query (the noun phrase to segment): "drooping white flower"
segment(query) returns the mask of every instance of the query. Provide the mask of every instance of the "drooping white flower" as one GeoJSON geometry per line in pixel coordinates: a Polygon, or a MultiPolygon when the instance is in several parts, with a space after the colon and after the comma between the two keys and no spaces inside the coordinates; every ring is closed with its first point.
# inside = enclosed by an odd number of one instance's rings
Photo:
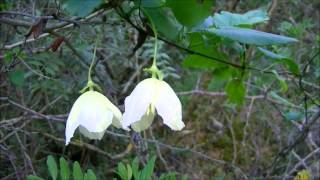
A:
{"type": "Polygon", "coordinates": [[[122,115],[119,109],[108,100],[105,96],[98,92],[90,90],[84,93],[77,99],[73,105],[68,117],[67,121],[65,134],[66,138],[66,145],[69,143],[76,129],[79,127],[80,132],[87,137],[91,139],[101,139],[107,127],[111,124],[119,128],[121,127],[120,120],[122,119],[122,115]]]}
{"type": "Polygon", "coordinates": [[[122,126],[125,129],[130,130],[127,128],[131,125],[134,130],[138,132],[147,129],[151,124],[154,118],[155,114],[155,110],[162,118],[164,123],[168,126],[173,130],[181,130],[185,126],[182,120],[182,106],[180,100],[170,86],[165,82],[161,80],[154,78],[149,78],[142,81],[137,85],[133,91],[125,100],[125,111],[123,115],[122,126]]]}

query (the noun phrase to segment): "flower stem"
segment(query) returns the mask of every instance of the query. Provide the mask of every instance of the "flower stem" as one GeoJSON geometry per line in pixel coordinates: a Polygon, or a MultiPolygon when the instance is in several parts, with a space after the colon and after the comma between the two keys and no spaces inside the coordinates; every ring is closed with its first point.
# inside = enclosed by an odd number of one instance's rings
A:
{"type": "Polygon", "coordinates": [[[157,60],[158,44],[158,34],[154,23],[148,12],[142,7],[140,7],[149,21],[151,25],[152,30],[154,34],[154,53],[152,66],[147,70],[152,73],[152,77],[155,78],[158,76],[159,79],[162,80],[163,76],[162,72],[157,68],[157,60]]]}
{"type": "Polygon", "coordinates": [[[93,67],[95,63],[96,49],[97,46],[95,45],[93,57],[89,68],[88,75],[88,83],[91,82],[92,82],[91,74],[92,70],[93,67]]]}

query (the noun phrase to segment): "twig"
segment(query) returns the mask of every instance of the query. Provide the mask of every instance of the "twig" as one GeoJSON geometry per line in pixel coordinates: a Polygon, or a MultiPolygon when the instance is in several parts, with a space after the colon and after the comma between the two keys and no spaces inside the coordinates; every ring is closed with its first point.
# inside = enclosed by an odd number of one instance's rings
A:
{"type": "Polygon", "coordinates": [[[18,56],[17,55],[17,59],[24,65],[32,72],[37,75],[46,79],[54,79],[50,77],[44,75],[39,72],[38,72],[30,67],[27,63],[18,56]]]}
{"type": "Polygon", "coordinates": [[[7,134],[6,136],[1,139],[0,140],[0,145],[2,143],[15,134],[16,132],[17,131],[21,129],[29,123],[32,121],[27,121],[25,122],[20,126],[16,129],[7,134]]]}
{"type": "MultiPolygon", "coordinates": [[[[27,39],[26,41],[24,40],[14,43],[10,45],[5,45],[2,49],[9,50],[22,45],[26,43],[32,42],[40,38],[43,38],[48,36],[49,35],[48,31],[49,32],[58,31],[62,29],[74,27],[75,25],[74,23],[66,22],[61,22],[63,23],[56,24],[45,28],[44,32],[48,32],[40,35],[38,38],[34,39],[36,38],[27,39]]],[[[7,18],[2,17],[1,19],[0,17],[0,22],[5,23],[10,25],[27,27],[31,27],[32,25],[32,23],[26,22],[24,21],[14,20],[7,18]]],[[[79,20],[79,23],[88,21],[89,20],[99,15],[105,11],[107,9],[102,9],[91,14],[81,20],[79,20]]]]}
{"type": "Polygon", "coordinates": [[[252,109],[255,99],[256,98],[252,98],[250,103],[249,108],[246,114],[246,121],[245,125],[243,129],[243,138],[241,144],[244,145],[245,145],[245,144],[247,137],[247,129],[249,125],[249,121],[252,109]]]}
{"type": "MultiPolygon", "coordinates": [[[[23,119],[37,119],[41,120],[45,119],[37,115],[32,115],[28,116],[28,115],[26,116],[22,116],[0,121],[0,125],[2,125],[6,126],[15,124],[19,122],[23,119]]],[[[44,115],[46,116],[45,120],[49,120],[61,122],[64,122],[64,118],[65,119],[67,118],[67,114],[62,114],[60,115],[44,115]]]]}
{"type": "MultiPolygon", "coordinates": [[[[216,97],[225,97],[228,95],[224,92],[212,92],[200,90],[190,90],[192,91],[188,91],[178,92],[177,95],[183,96],[188,95],[192,95],[196,94],[200,95],[216,97]]],[[[262,99],[266,97],[263,95],[257,95],[255,96],[245,96],[246,99],[254,99],[252,98],[258,99],[262,99]]]]}
{"type": "MultiPolygon", "coordinates": [[[[79,140],[74,140],[70,142],[70,144],[79,147],[83,147],[90,150],[100,154],[109,158],[113,160],[120,159],[129,154],[132,148],[131,146],[131,148],[128,146],[125,151],[119,154],[113,155],[109,153],[108,153],[101,149],[93,145],[78,141],[79,140]]],[[[59,142],[65,143],[65,139],[56,137],[50,134],[42,132],[39,132],[41,134],[44,136],[59,142]]],[[[37,133],[39,133],[38,132],[34,132],[37,133]]]]}
{"type": "Polygon", "coordinates": [[[4,145],[0,143],[0,148],[4,151],[5,151],[13,168],[15,172],[14,173],[16,176],[17,180],[21,180],[20,174],[18,171],[17,165],[16,167],[14,160],[16,158],[11,156],[15,156],[13,154],[8,148],[4,147],[4,145]]]}
{"type": "Polygon", "coordinates": [[[0,101],[6,101],[15,106],[29,113],[45,119],[48,120],[52,120],[64,122],[65,120],[63,119],[52,117],[47,116],[41,113],[37,112],[32,109],[26,107],[11,100],[7,97],[0,97],[0,101]]]}
{"type": "Polygon", "coordinates": [[[32,161],[30,157],[26,151],[26,149],[21,140],[17,132],[15,130],[14,133],[19,144],[21,148],[21,150],[25,157],[27,162],[27,165],[31,168],[33,175],[36,175],[36,173],[33,166],[32,161]]]}
{"type": "MultiPolygon", "coordinates": [[[[166,161],[162,155],[161,152],[160,148],[158,144],[159,143],[155,143],[157,154],[164,166],[167,172],[171,171],[170,170],[170,169],[166,161]]],[[[153,134],[152,128],[153,127],[149,128],[149,132],[152,139],[152,140],[156,141],[155,136],[153,134]]]]}
{"type": "Polygon", "coordinates": [[[224,113],[227,120],[228,128],[229,128],[232,139],[233,149],[233,155],[232,164],[235,164],[237,157],[237,143],[234,130],[233,128],[233,124],[231,119],[228,117],[226,113],[224,113]]]}
{"type": "Polygon", "coordinates": [[[300,166],[304,164],[305,166],[305,162],[314,155],[318,153],[319,151],[320,153],[320,148],[318,148],[316,149],[310,153],[304,158],[300,160],[299,161],[289,173],[289,175],[292,175],[299,167],[300,166]]]}
{"type": "Polygon", "coordinates": [[[296,140],[290,144],[282,149],[274,159],[272,163],[271,164],[268,169],[270,170],[269,173],[270,174],[272,174],[275,168],[279,161],[280,160],[286,156],[289,152],[299,144],[304,141],[308,134],[311,128],[315,122],[319,119],[320,115],[320,109],[318,109],[318,112],[313,115],[310,119],[309,123],[305,125],[301,132],[300,131],[298,136],[294,138],[296,140]]]}
{"type": "MultiPolygon", "coordinates": [[[[200,90],[190,90],[192,91],[188,91],[178,92],[177,95],[183,96],[188,95],[192,95],[196,94],[201,95],[213,97],[227,97],[227,94],[224,92],[212,92],[200,90]]],[[[252,100],[253,98],[256,100],[267,100],[272,103],[280,105],[282,105],[297,109],[303,109],[305,108],[292,104],[286,104],[278,101],[270,97],[266,95],[262,95],[248,96],[250,95],[245,96],[245,99],[252,100]]],[[[310,112],[316,112],[316,110],[312,109],[311,108],[310,112]]]]}
{"type": "Polygon", "coordinates": [[[140,67],[138,67],[133,75],[132,74],[129,80],[128,80],[124,86],[124,87],[121,93],[124,94],[128,91],[128,89],[133,82],[141,72],[142,68],[148,63],[148,61],[144,61],[141,65],[138,66],[140,67]]]}

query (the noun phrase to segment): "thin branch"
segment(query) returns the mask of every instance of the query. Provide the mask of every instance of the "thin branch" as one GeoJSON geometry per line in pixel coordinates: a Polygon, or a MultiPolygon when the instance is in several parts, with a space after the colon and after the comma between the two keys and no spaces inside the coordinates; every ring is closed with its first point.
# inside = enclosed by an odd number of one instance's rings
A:
{"type": "MultiPolygon", "coordinates": [[[[71,140],[69,144],[79,147],[83,147],[90,150],[100,154],[104,156],[106,156],[111,159],[114,160],[123,158],[125,155],[129,154],[132,148],[132,146],[130,149],[130,146],[126,148],[124,152],[114,155],[106,152],[103,150],[93,145],[78,141],[79,140],[73,140],[72,142],[71,140]]],[[[42,132],[40,132],[43,136],[47,137],[56,141],[61,142],[64,144],[65,143],[65,139],[56,137],[50,134],[42,132]]],[[[34,132],[37,133],[39,132],[34,132]]]]}
{"type": "MultiPolygon", "coordinates": [[[[196,95],[200,95],[212,97],[227,97],[227,94],[224,92],[212,92],[200,90],[190,90],[192,91],[187,91],[179,92],[176,94],[181,96],[196,95]]],[[[272,103],[289,107],[297,109],[305,109],[302,107],[297,105],[291,104],[283,103],[274,99],[266,94],[267,95],[262,95],[262,94],[260,95],[251,96],[249,95],[245,96],[245,99],[252,100],[252,99],[259,100],[267,100],[272,103]]],[[[311,109],[310,112],[317,112],[317,110],[311,109]]]]}
{"type": "MultiPolygon", "coordinates": [[[[33,38],[25,40],[27,41],[24,40],[14,43],[10,45],[5,45],[3,48],[3,49],[8,50],[10,50],[14,48],[26,44],[24,43],[29,43],[34,41],[40,38],[46,37],[50,34],[48,32],[58,31],[62,29],[74,27],[75,25],[76,24],[83,23],[93,18],[98,16],[103,13],[106,9],[102,9],[100,10],[95,12],[80,20],[76,23],[66,22],[59,23],[57,24],[51,25],[45,28],[44,32],[46,32],[35,39],[33,38]]],[[[9,18],[1,17],[0,20],[0,22],[11,25],[15,26],[30,27],[33,25],[32,23],[24,21],[17,20],[13,20],[9,18]]]]}
{"type": "Polygon", "coordinates": [[[320,148],[318,148],[316,149],[310,153],[304,158],[300,160],[299,161],[289,173],[289,175],[291,175],[295,172],[296,172],[298,168],[302,165],[305,165],[306,161],[310,158],[315,155],[319,152],[320,152],[320,148]]]}
{"type": "Polygon", "coordinates": [[[314,114],[310,119],[309,123],[304,126],[304,127],[294,139],[296,140],[290,144],[282,149],[274,159],[268,169],[270,170],[268,174],[272,174],[276,167],[276,166],[282,158],[286,157],[287,154],[298,145],[305,140],[310,130],[314,123],[316,123],[320,116],[320,109],[318,109],[317,113],[314,114]]]}
{"type": "MultiPolygon", "coordinates": [[[[171,171],[170,170],[170,169],[166,161],[162,155],[161,152],[160,148],[158,144],[159,143],[155,143],[157,154],[164,166],[167,172],[171,171]]],[[[150,127],[149,130],[152,140],[156,141],[155,136],[153,134],[152,127],[150,127]]]]}
{"type": "Polygon", "coordinates": [[[34,110],[24,106],[16,102],[11,100],[7,97],[0,97],[0,101],[6,101],[15,106],[29,113],[30,114],[36,115],[37,116],[46,120],[51,120],[64,122],[65,120],[63,119],[52,117],[47,116],[41,113],[37,112],[34,110]]]}

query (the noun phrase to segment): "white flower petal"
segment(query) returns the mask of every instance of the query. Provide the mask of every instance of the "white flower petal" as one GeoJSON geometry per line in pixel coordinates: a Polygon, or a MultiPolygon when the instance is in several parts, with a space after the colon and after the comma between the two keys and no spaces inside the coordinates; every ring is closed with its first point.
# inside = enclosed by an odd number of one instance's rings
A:
{"type": "Polygon", "coordinates": [[[114,104],[107,99],[106,99],[107,101],[106,102],[108,107],[112,112],[113,114],[112,125],[118,128],[121,128],[122,113],[121,112],[114,104]]]}
{"type": "Polygon", "coordinates": [[[140,120],[141,120],[141,118],[147,111],[148,106],[150,105],[153,100],[154,96],[154,93],[157,82],[157,80],[153,78],[149,78],[144,80],[139,83],[128,97],[126,97],[125,102],[125,111],[123,115],[122,126],[124,129],[129,130],[128,127],[129,126],[134,123],[140,120]]]}
{"type": "Polygon", "coordinates": [[[159,81],[157,87],[158,91],[157,98],[154,103],[154,105],[156,109],[158,114],[162,117],[164,124],[168,125],[172,130],[181,130],[185,125],[182,120],[182,106],[180,100],[172,89],[167,83],[163,81],[159,81]]]}
{"type": "MultiPolygon", "coordinates": [[[[66,133],[66,144],[68,144],[73,136],[74,132],[78,126],[81,126],[87,130],[84,135],[90,137],[88,138],[93,138],[95,134],[89,135],[91,133],[100,133],[104,132],[107,127],[112,123],[113,116],[114,116],[112,111],[109,107],[108,102],[110,102],[105,96],[95,91],[88,91],[83,94],[77,99],[72,108],[70,112],[69,116],[67,120],[66,130],[65,135],[66,133]]],[[[104,134],[97,136],[99,140],[104,134]]]]}
{"type": "Polygon", "coordinates": [[[66,139],[66,146],[70,141],[70,140],[73,136],[75,130],[76,130],[80,123],[81,122],[77,121],[78,117],[80,113],[80,106],[81,104],[79,103],[80,97],[79,97],[72,107],[72,108],[69,114],[67,121],[65,133],[66,139]]]}
{"type": "Polygon", "coordinates": [[[136,132],[140,132],[149,128],[151,125],[154,119],[155,115],[155,110],[154,106],[150,105],[148,108],[147,112],[142,116],[140,121],[136,122],[131,125],[132,129],[136,132]]]}

